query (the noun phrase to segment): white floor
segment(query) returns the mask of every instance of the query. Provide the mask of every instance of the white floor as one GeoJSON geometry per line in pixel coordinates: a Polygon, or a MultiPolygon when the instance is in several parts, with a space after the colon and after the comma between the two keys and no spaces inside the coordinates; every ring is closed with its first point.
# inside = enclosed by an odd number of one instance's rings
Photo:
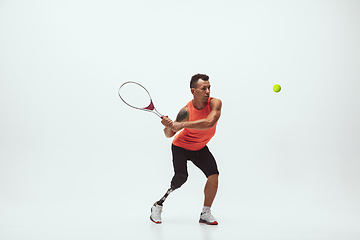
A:
{"type": "Polygon", "coordinates": [[[315,212],[297,211],[295,206],[293,211],[283,212],[272,209],[267,210],[259,208],[255,210],[250,208],[221,205],[213,209],[214,216],[219,220],[219,226],[209,226],[198,223],[199,213],[195,207],[188,206],[176,207],[174,201],[163,208],[163,224],[154,224],[149,219],[149,213],[150,207],[145,204],[136,206],[129,203],[120,205],[115,202],[89,202],[60,202],[49,204],[22,204],[18,205],[12,204],[2,205],[0,215],[0,240],[25,240],[88,239],[155,239],[159,240],[174,239],[199,239],[203,240],[222,239],[239,239],[280,240],[284,239],[349,240],[360,240],[359,213],[339,212],[315,212]]]}

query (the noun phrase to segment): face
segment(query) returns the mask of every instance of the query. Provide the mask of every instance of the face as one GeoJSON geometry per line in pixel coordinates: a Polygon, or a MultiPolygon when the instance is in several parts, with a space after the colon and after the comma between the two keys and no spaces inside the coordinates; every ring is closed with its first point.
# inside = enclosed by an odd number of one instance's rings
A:
{"type": "Polygon", "coordinates": [[[192,93],[193,94],[196,101],[203,102],[207,102],[210,96],[210,83],[209,81],[205,81],[201,79],[199,79],[197,83],[197,88],[193,88],[191,89],[192,93]]]}

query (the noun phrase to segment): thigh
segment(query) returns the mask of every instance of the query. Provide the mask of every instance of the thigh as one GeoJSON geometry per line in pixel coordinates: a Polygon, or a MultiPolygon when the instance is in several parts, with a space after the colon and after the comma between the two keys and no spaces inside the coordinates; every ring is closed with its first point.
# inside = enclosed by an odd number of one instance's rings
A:
{"type": "Polygon", "coordinates": [[[178,147],[174,145],[172,145],[172,149],[173,165],[175,174],[181,174],[188,175],[187,166],[187,157],[186,150],[180,147],[178,147]]]}
{"type": "Polygon", "coordinates": [[[212,154],[209,150],[207,146],[206,145],[203,149],[199,150],[197,157],[193,159],[191,159],[194,164],[195,165],[200,169],[201,169],[204,174],[208,177],[211,175],[215,174],[219,174],[219,173],[215,159],[212,154]]]}

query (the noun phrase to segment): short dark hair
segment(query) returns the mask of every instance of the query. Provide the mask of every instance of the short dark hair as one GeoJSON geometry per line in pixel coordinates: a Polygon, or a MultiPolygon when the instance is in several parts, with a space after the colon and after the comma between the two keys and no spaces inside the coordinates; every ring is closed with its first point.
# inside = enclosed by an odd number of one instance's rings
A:
{"type": "Polygon", "coordinates": [[[192,77],[190,83],[190,88],[197,88],[197,83],[199,79],[203,79],[201,80],[207,81],[209,80],[209,76],[208,76],[205,74],[197,74],[193,76],[192,77]]]}

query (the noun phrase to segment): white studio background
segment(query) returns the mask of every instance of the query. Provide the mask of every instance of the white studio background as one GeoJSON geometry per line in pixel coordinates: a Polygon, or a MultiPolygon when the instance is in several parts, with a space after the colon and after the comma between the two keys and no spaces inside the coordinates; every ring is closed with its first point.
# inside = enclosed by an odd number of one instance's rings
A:
{"type": "Polygon", "coordinates": [[[359,239],[360,235],[360,126],[360,1],[180,1],[59,1],[18,1],[0,0],[0,239],[181,239],[311,239],[359,239]],[[208,145],[218,161],[220,173],[219,189],[212,211],[221,223],[216,228],[199,227],[197,223],[202,204],[205,179],[201,172],[189,163],[189,180],[182,188],[172,193],[165,204],[162,225],[154,225],[149,221],[150,206],[166,192],[173,173],[170,148],[171,140],[164,137],[160,121],[155,115],[131,109],[121,102],[117,94],[118,87],[127,80],[138,81],[148,88],[158,110],[174,119],[177,113],[191,98],[189,83],[191,76],[197,73],[207,73],[210,77],[212,96],[222,99],[223,109],[216,135],[208,145]],[[278,82],[283,90],[276,94],[271,87],[278,82]]]}

